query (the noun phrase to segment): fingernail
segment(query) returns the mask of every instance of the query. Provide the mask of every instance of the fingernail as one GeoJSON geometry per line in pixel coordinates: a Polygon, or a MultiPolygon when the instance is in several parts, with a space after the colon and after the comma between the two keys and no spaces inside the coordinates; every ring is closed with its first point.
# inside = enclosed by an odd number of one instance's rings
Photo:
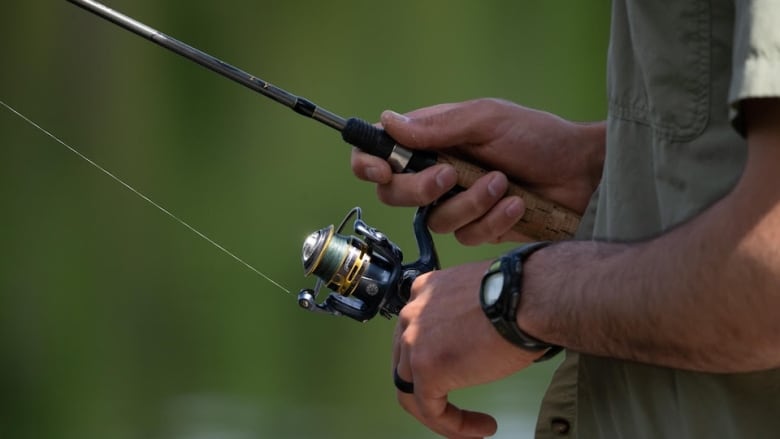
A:
{"type": "Polygon", "coordinates": [[[488,191],[490,195],[497,198],[498,197],[503,196],[506,191],[507,187],[507,183],[505,178],[501,175],[495,175],[491,180],[488,185],[488,191]]]}
{"type": "Polygon", "coordinates": [[[449,189],[453,187],[457,182],[457,174],[454,168],[447,166],[438,172],[436,176],[436,182],[437,186],[441,189],[449,189]]]}
{"type": "Polygon", "coordinates": [[[518,199],[515,198],[506,206],[504,211],[507,216],[511,218],[519,218],[523,215],[524,211],[522,202],[518,199]]]}
{"type": "Polygon", "coordinates": [[[397,122],[402,123],[406,123],[410,120],[407,116],[403,115],[391,110],[386,110],[381,116],[386,117],[394,120],[397,122]]]}

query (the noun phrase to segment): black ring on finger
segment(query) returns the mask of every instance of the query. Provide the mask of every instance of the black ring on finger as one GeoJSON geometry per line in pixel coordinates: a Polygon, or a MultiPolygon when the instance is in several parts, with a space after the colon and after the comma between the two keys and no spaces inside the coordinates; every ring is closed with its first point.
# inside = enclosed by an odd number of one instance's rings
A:
{"type": "Polygon", "coordinates": [[[399,375],[396,367],[393,372],[393,379],[395,387],[400,391],[404,393],[410,394],[414,394],[414,384],[415,383],[403,380],[399,375]]]}

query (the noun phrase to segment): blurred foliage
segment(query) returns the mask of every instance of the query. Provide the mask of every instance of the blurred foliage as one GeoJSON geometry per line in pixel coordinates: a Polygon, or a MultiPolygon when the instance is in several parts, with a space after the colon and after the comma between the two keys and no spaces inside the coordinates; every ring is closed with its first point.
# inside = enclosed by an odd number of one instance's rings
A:
{"type": "MultiPolygon", "coordinates": [[[[349,150],[336,133],[63,1],[5,2],[0,8],[0,98],[294,292],[283,292],[182,227],[5,109],[0,108],[0,204],[0,243],[0,438],[231,438],[279,437],[358,438],[432,437],[396,405],[389,369],[392,323],[379,318],[367,324],[307,314],[296,306],[294,294],[314,281],[302,277],[299,255],[302,239],[312,231],[336,221],[353,205],[363,206],[365,218],[413,255],[412,210],[386,207],[375,200],[373,186],[356,181],[349,170],[349,150]]],[[[501,97],[577,120],[595,120],[605,116],[604,71],[609,2],[413,1],[382,3],[351,0],[317,1],[188,1],[112,0],[110,6],[340,114],[373,120],[386,108],[405,111],[422,106],[485,96],[501,97]]],[[[499,416],[499,437],[529,437],[541,396],[554,364],[536,366],[503,382],[455,393],[455,401],[499,416]]],[[[462,248],[449,236],[437,236],[443,265],[493,257],[506,249],[502,246],[462,248]]]]}

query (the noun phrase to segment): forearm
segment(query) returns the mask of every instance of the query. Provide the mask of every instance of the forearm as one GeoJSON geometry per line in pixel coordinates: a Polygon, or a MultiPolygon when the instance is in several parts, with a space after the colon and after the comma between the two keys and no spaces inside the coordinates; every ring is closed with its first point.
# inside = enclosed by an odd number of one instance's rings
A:
{"type": "Polygon", "coordinates": [[[533,255],[524,268],[524,294],[518,323],[538,338],[581,352],[672,367],[713,372],[733,372],[757,370],[780,366],[780,320],[776,317],[780,304],[780,197],[773,168],[780,160],[777,138],[750,138],[750,156],[744,176],[732,192],[694,219],[653,240],[631,244],[588,242],[571,242],[554,245],[533,255]]]}

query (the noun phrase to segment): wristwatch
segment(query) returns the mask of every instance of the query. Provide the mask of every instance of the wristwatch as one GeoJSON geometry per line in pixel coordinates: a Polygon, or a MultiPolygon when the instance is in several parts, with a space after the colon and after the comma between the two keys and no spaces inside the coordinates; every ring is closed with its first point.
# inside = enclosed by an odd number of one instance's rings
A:
{"type": "Polygon", "coordinates": [[[552,357],[563,349],[559,346],[552,345],[539,340],[524,332],[517,324],[516,318],[522,290],[522,263],[534,252],[552,243],[548,241],[525,244],[499,258],[491,264],[481,282],[480,295],[480,300],[484,313],[501,335],[515,345],[527,350],[535,352],[546,350],[545,354],[535,361],[543,361],[552,357]]]}

